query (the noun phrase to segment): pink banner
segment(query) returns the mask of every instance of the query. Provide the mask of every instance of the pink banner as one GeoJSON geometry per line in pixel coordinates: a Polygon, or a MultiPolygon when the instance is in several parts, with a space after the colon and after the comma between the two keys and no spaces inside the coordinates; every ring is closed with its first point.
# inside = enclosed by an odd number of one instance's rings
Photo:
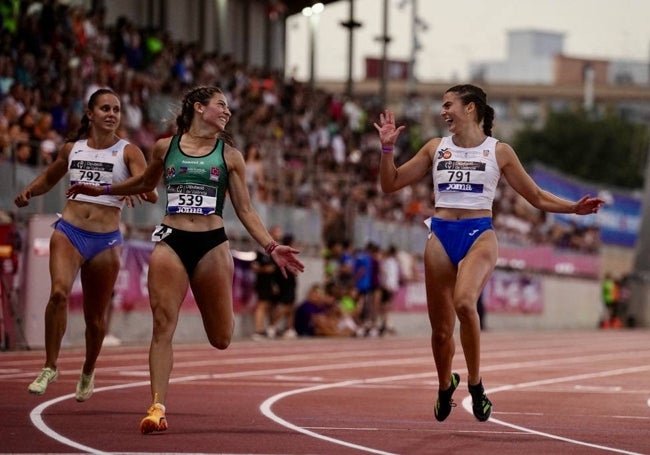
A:
{"type": "Polygon", "coordinates": [[[501,271],[497,270],[493,274],[486,286],[483,293],[483,302],[486,313],[511,313],[538,314],[543,312],[543,304],[542,281],[539,277],[532,276],[522,273],[501,271]]]}
{"type": "MultiPolygon", "coordinates": [[[[529,275],[523,272],[502,270],[495,270],[485,288],[483,295],[483,300],[486,311],[497,313],[541,313],[543,309],[542,280],[538,277],[529,275]]],[[[391,312],[427,312],[425,284],[423,280],[408,283],[400,289],[394,296],[391,312]]]]}
{"type": "Polygon", "coordinates": [[[500,245],[497,267],[519,270],[548,272],[556,274],[590,277],[598,277],[600,270],[600,256],[595,254],[589,254],[565,250],[556,249],[550,246],[512,247],[500,245]]]}

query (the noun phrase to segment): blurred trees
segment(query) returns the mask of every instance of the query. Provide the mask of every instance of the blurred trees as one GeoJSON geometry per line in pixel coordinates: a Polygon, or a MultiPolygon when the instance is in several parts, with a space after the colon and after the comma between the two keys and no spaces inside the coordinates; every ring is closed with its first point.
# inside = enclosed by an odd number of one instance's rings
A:
{"type": "Polygon", "coordinates": [[[623,188],[638,189],[643,186],[644,174],[649,142],[648,128],[644,125],[627,121],[618,116],[606,115],[598,117],[582,112],[551,113],[542,129],[527,127],[519,131],[514,137],[512,145],[526,167],[536,161],[585,180],[623,188]]]}

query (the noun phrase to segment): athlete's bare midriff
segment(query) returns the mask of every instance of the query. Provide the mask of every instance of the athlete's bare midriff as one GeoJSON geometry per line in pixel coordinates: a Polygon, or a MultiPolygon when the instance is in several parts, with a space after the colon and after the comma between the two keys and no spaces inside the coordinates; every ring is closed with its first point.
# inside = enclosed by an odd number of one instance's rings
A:
{"type": "Polygon", "coordinates": [[[466,209],[439,207],[435,208],[434,216],[446,220],[454,220],[489,217],[492,217],[492,211],[485,209],[476,210],[472,209],[466,209]]]}
{"type": "Polygon", "coordinates": [[[78,228],[88,231],[98,233],[103,233],[112,232],[119,229],[121,216],[121,208],[81,201],[68,200],[63,210],[62,217],[66,221],[78,228]]]}
{"type": "Polygon", "coordinates": [[[220,228],[224,226],[223,218],[215,214],[211,215],[187,214],[176,214],[170,215],[168,214],[163,218],[162,223],[173,228],[194,232],[200,232],[212,230],[220,228]]]}

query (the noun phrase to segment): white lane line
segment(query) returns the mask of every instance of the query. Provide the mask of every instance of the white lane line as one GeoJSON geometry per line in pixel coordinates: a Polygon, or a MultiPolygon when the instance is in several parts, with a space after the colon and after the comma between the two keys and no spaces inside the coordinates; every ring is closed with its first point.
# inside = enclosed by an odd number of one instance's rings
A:
{"type": "MultiPolygon", "coordinates": [[[[352,447],[372,453],[385,453],[375,449],[350,443],[346,441],[322,435],[296,425],[280,417],[272,411],[272,405],[280,400],[289,396],[332,388],[341,387],[349,387],[363,384],[404,380],[410,380],[432,375],[432,373],[397,375],[383,377],[371,378],[363,380],[346,381],[291,390],[273,396],[264,401],[260,407],[261,412],[274,422],[298,432],[320,439],[348,447],[352,447]]],[[[640,372],[650,370],[649,366],[643,366],[588,374],[574,375],[563,378],[558,378],[536,381],[492,389],[490,393],[518,388],[598,377],[603,377],[615,375],[640,372]]],[[[490,418],[490,422],[494,422],[529,434],[533,434],[585,446],[631,455],[644,455],[636,453],[567,438],[522,427],[492,418],[490,418]]],[[[470,395],[463,400],[463,407],[472,414],[470,395]]],[[[520,369],[525,365],[529,365],[530,362],[518,362],[509,366],[520,369]]],[[[492,369],[504,369],[494,365],[492,369]]]]}
{"type": "Polygon", "coordinates": [[[297,389],[277,394],[264,401],[260,407],[261,413],[271,420],[285,427],[314,438],[324,440],[328,442],[374,454],[385,455],[395,455],[395,454],[352,443],[342,440],[326,436],[296,425],[276,415],[271,409],[273,404],[284,398],[289,396],[332,388],[343,387],[348,387],[360,384],[364,382],[363,380],[355,380],[353,381],[346,381],[297,389]]]}
{"type": "MultiPolygon", "coordinates": [[[[37,429],[56,441],[77,449],[84,453],[99,454],[109,454],[112,452],[105,452],[82,444],[76,441],[70,439],[53,430],[43,421],[42,414],[49,407],[64,400],[74,398],[74,394],[68,394],[47,401],[42,403],[33,409],[30,413],[30,418],[32,422],[37,429]]],[[[114,390],[149,385],[149,380],[134,383],[122,384],[113,386],[96,388],[93,393],[102,392],[108,390],[114,390]]]]}
{"type": "MultiPolygon", "coordinates": [[[[422,363],[418,358],[413,359],[401,359],[394,361],[387,360],[383,361],[349,362],[324,366],[320,365],[309,366],[232,372],[233,373],[191,375],[170,379],[170,383],[183,383],[203,380],[263,376],[285,374],[292,374],[296,372],[304,372],[349,369],[354,368],[363,368],[369,366],[390,366],[422,363]]],[[[100,450],[85,446],[58,433],[46,425],[42,417],[43,412],[50,406],[66,399],[72,399],[75,394],[67,394],[42,403],[30,412],[30,419],[37,429],[56,441],[88,453],[105,454],[100,450]]],[[[149,386],[149,380],[96,388],[94,392],[95,394],[107,391],[145,386],[149,386]]]]}
{"type": "Polygon", "coordinates": [[[35,427],[46,435],[59,442],[79,450],[84,453],[107,455],[111,452],[104,452],[94,448],[87,446],[63,436],[49,428],[42,419],[42,412],[48,407],[64,400],[73,398],[75,394],[67,394],[45,402],[34,408],[30,414],[31,420],[35,427]]]}
{"type": "MultiPolygon", "coordinates": [[[[583,374],[547,379],[497,387],[492,389],[486,390],[486,393],[494,394],[499,392],[536,386],[554,384],[579,380],[607,377],[625,374],[644,372],[650,370],[650,366],[645,366],[641,367],[635,367],[583,374]]],[[[630,455],[644,455],[639,453],[573,439],[535,430],[530,428],[517,425],[494,418],[490,417],[489,422],[497,424],[524,432],[577,445],[588,447],[601,450],[630,455]]],[[[472,404],[471,395],[469,395],[462,400],[463,407],[467,412],[472,413],[472,404]]]]}
{"type": "MultiPolygon", "coordinates": [[[[282,374],[294,374],[298,372],[320,372],[330,370],[343,370],[368,367],[369,366],[393,366],[411,364],[422,364],[421,357],[405,358],[394,360],[355,362],[346,362],[338,364],[309,366],[233,372],[231,373],[191,375],[171,379],[169,383],[181,383],[211,379],[221,379],[241,377],[249,377],[282,374]]],[[[41,417],[44,410],[50,406],[66,399],[72,399],[74,395],[70,394],[44,402],[31,411],[30,417],[36,428],[58,442],[76,448],[83,447],[85,452],[103,454],[100,450],[84,446],[56,432],[48,427],[41,417]]],[[[486,371],[493,371],[517,368],[525,368],[547,364],[557,365],[566,361],[571,364],[593,360],[603,360],[614,357],[621,358],[621,352],[607,355],[600,354],[595,356],[544,361],[515,362],[501,365],[495,365],[482,369],[486,371]]],[[[350,385],[368,384],[375,382],[384,382],[435,377],[435,373],[426,372],[424,373],[410,374],[351,381],[343,382],[350,385]]],[[[94,393],[136,387],[149,386],[149,380],[97,388],[94,393]]],[[[318,387],[334,387],[337,385],[320,385],[318,387]]],[[[115,367],[106,370],[114,370],[119,368],[115,367]]],[[[372,452],[376,453],[388,453],[386,452],[372,452]]],[[[631,454],[633,452],[622,452],[631,454]]],[[[211,363],[220,363],[216,361],[211,363]]]]}

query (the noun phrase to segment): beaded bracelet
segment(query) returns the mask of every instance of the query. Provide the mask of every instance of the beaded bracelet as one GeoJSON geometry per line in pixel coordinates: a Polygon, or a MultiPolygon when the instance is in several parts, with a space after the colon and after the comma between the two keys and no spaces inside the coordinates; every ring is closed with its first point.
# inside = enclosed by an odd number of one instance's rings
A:
{"type": "Polygon", "coordinates": [[[393,147],[391,146],[382,146],[382,153],[392,153],[393,151],[393,147]]]}
{"type": "Polygon", "coordinates": [[[110,194],[111,186],[112,185],[108,184],[105,187],[105,194],[108,195],[110,194]]]}
{"type": "Polygon", "coordinates": [[[280,244],[276,241],[272,241],[268,243],[264,248],[267,255],[271,256],[271,254],[279,245],[280,244]]]}

